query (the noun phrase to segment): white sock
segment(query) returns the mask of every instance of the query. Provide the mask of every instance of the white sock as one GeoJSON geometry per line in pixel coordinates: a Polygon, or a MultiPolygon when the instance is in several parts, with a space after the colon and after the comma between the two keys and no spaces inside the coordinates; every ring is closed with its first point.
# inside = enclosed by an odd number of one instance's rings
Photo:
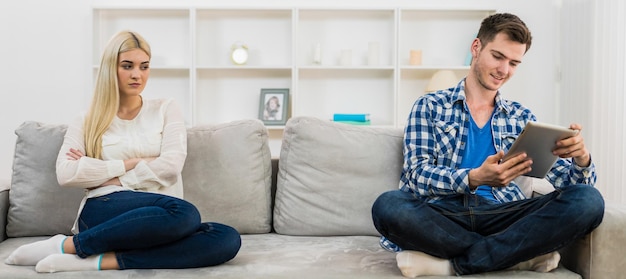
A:
{"type": "Polygon", "coordinates": [[[62,254],[63,250],[62,245],[67,236],[59,234],[52,237],[46,240],[39,241],[32,243],[23,245],[19,247],[9,255],[9,256],[5,261],[6,264],[13,265],[35,265],[37,262],[46,257],[53,254],[62,254]]]}
{"type": "Polygon", "coordinates": [[[533,271],[546,273],[551,271],[557,268],[559,264],[560,259],[560,255],[557,250],[550,253],[539,256],[527,261],[518,264],[508,269],[515,270],[529,270],[533,271]]]}
{"type": "Polygon", "coordinates": [[[35,270],[40,273],[48,273],[68,271],[91,271],[100,270],[100,265],[103,254],[90,256],[86,258],[81,258],[76,255],[72,254],[53,254],[36,263],[35,270]]]}
{"type": "Polygon", "coordinates": [[[437,275],[441,276],[448,275],[453,275],[455,274],[452,268],[450,261],[446,259],[437,258],[421,252],[415,251],[403,251],[396,254],[397,264],[403,275],[403,276],[411,278],[424,275],[437,275]]]}

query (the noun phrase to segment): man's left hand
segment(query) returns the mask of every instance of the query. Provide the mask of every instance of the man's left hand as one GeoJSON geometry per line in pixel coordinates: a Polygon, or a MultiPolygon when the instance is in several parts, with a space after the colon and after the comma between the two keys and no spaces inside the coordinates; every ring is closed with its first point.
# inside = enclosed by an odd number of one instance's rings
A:
{"type": "Polygon", "coordinates": [[[575,130],[580,131],[574,136],[556,142],[556,147],[553,151],[553,154],[562,158],[572,158],[577,165],[581,167],[586,167],[590,165],[590,155],[587,149],[584,144],[584,140],[582,136],[582,126],[576,123],[572,123],[569,128],[575,130]]]}

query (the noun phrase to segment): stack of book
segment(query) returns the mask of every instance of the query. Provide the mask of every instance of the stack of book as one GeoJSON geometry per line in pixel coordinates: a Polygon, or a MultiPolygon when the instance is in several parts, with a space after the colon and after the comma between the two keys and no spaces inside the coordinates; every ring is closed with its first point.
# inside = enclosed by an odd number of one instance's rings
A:
{"type": "Polygon", "coordinates": [[[369,113],[361,114],[339,114],[337,113],[333,115],[333,121],[347,124],[358,125],[370,125],[370,115],[369,113]]]}

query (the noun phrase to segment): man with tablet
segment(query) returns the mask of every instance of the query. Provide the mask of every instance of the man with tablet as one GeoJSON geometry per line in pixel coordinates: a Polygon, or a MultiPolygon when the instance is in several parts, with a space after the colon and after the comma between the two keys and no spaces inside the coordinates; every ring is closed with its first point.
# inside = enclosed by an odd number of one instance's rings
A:
{"type": "Polygon", "coordinates": [[[499,90],[503,84],[511,78],[531,45],[532,36],[524,22],[516,16],[508,13],[499,13],[487,17],[481,24],[477,37],[471,44],[472,61],[469,72],[455,87],[430,93],[419,98],[414,104],[405,129],[404,150],[404,164],[399,190],[383,193],[372,206],[373,224],[382,235],[381,246],[396,253],[397,264],[404,276],[411,277],[426,275],[462,275],[509,269],[517,269],[547,272],[557,268],[560,258],[558,250],[595,229],[601,223],[604,212],[604,199],[593,186],[596,181],[595,168],[580,132],[583,128],[578,124],[570,124],[571,134],[551,139],[543,133],[533,139],[548,141],[548,147],[545,151],[522,148],[505,156],[527,124],[536,121],[535,114],[519,103],[504,99],[499,90]],[[527,197],[513,179],[530,173],[535,167],[534,161],[545,155],[553,156],[556,160],[548,164],[546,179],[555,187],[555,191],[540,197],[527,197]],[[539,155],[528,156],[531,152],[538,151],[539,155]]]}

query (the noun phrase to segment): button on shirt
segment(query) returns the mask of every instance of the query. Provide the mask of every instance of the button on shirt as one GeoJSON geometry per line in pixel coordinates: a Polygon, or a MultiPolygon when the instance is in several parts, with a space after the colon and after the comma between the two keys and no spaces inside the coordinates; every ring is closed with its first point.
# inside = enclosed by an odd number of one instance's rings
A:
{"type": "MultiPolygon", "coordinates": [[[[469,169],[460,169],[470,124],[470,116],[465,94],[465,78],[455,87],[430,93],[418,98],[413,106],[405,128],[404,149],[404,164],[399,187],[402,191],[415,193],[425,198],[429,202],[436,202],[446,196],[471,193],[469,186],[469,169]]],[[[491,121],[494,147],[496,151],[503,150],[507,152],[528,121],[536,121],[536,118],[529,109],[516,102],[503,99],[498,91],[495,98],[495,109],[491,121]]],[[[587,167],[578,167],[571,158],[565,159],[559,158],[545,178],[556,188],[574,184],[583,184],[594,185],[597,179],[593,162],[587,167]]],[[[494,187],[492,191],[496,199],[501,203],[521,200],[527,198],[514,181],[503,187],[494,187]]],[[[392,251],[401,251],[399,247],[383,237],[380,242],[383,248],[392,251]]]]}

